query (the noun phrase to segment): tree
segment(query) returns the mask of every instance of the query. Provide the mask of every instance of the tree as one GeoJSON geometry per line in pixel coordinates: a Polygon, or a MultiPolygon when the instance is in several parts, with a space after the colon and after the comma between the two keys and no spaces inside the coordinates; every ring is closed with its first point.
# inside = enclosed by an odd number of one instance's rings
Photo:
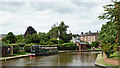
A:
{"type": "Polygon", "coordinates": [[[91,43],[91,47],[95,47],[99,46],[99,42],[98,41],[94,41],[91,43]]]}
{"type": "Polygon", "coordinates": [[[1,40],[4,42],[9,43],[12,44],[10,43],[15,43],[16,42],[16,38],[12,32],[9,32],[6,36],[6,37],[1,40]]]}
{"type": "Polygon", "coordinates": [[[21,35],[17,35],[16,38],[17,41],[15,42],[20,43],[25,43],[25,40],[22,34],[21,35]]]}
{"type": "MultiPolygon", "coordinates": [[[[103,11],[107,11],[106,12],[102,14],[102,15],[98,17],[101,21],[101,19],[104,20],[104,19],[108,20],[107,24],[103,25],[101,29],[100,36],[100,38],[99,38],[102,43],[100,44],[103,44],[103,49],[104,51],[107,55],[108,58],[110,55],[110,53],[113,49],[113,48],[110,47],[113,47],[112,45],[114,45],[114,49],[115,50],[116,50],[115,46],[116,47],[118,46],[113,44],[117,41],[114,40],[117,38],[118,35],[120,37],[120,2],[113,2],[113,4],[111,4],[103,6],[105,10],[103,11]]],[[[119,39],[120,39],[119,37],[118,39],[118,43],[120,42],[119,39]]]]}
{"type": "MultiPolygon", "coordinates": [[[[108,25],[109,26],[106,25],[102,27],[102,32],[100,34],[101,34],[101,37],[103,35],[103,37],[105,37],[107,39],[109,38],[112,37],[111,39],[114,39],[115,40],[116,37],[117,37],[117,34],[120,37],[120,2],[118,2],[116,1],[116,2],[113,2],[113,4],[105,5],[105,6],[103,6],[105,10],[104,11],[107,11],[100,16],[98,18],[103,20],[105,19],[108,20],[107,24],[109,24],[110,23],[111,25],[108,25]],[[108,36],[108,37],[105,35],[106,34],[104,31],[112,32],[107,34],[108,35],[114,33],[112,36],[108,36]],[[108,27],[112,27],[112,28],[108,28],[108,27]],[[107,28],[106,30],[105,28],[107,28]],[[116,32],[114,33],[114,32],[116,32]],[[116,33],[116,34],[115,33],[116,33]]],[[[108,42],[105,42],[105,43],[108,43],[108,42]]],[[[119,39],[120,39],[120,38],[119,39]]],[[[118,41],[119,41],[119,40],[118,41]]]]}
{"type": "Polygon", "coordinates": [[[36,33],[28,35],[25,37],[25,42],[28,43],[39,43],[39,38],[38,38],[36,33]]]}
{"type": "Polygon", "coordinates": [[[40,32],[39,33],[37,36],[39,38],[40,42],[46,42],[50,39],[49,38],[48,34],[43,32],[44,33],[40,32]]]}
{"type": "Polygon", "coordinates": [[[29,26],[26,31],[24,35],[24,36],[29,35],[31,35],[38,32],[31,26],[29,26]]]}
{"type": "Polygon", "coordinates": [[[68,42],[72,39],[72,35],[68,34],[67,34],[66,30],[67,32],[67,28],[69,28],[69,26],[64,24],[63,20],[59,25],[60,26],[56,26],[55,23],[52,28],[49,32],[48,34],[50,35],[50,38],[54,38],[57,39],[58,37],[62,40],[64,40],[64,42],[68,42]]]}

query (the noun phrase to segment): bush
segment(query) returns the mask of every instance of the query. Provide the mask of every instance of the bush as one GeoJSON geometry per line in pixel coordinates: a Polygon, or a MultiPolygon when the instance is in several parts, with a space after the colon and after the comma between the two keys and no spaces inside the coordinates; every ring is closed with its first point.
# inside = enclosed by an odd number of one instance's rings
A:
{"type": "Polygon", "coordinates": [[[24,47],[25,45],[25,43],[18,43],[18,44],[20,47],[24,47]]]}
{"type": "Polygon", "coordinates": [[[58,45],[58,49],[61,50],[75,50],[76,46],[74,43],[65,43],[61,45],[58,45]]]}
{"type": "Polygon", "coordinates": [[[25,45],[24,48],[25,52],[31,52],[31,45],[25,45]]]}
{"type": "Polygon", "coordinates": [[[58,44],[58,40],[54,38],[50,39],[50,42],[53,42],[54,44],[58,44]]]}
{"type": "Polygon", "coordinates": [[[48,45],[48,42],[40,42],[40,45],[48,45]]]}
{"type": "MultiPolygon", "coordinates": [[[[53,42],[54,44],[58,44],[58,40],[53,38],[49,40],[51,41],[49,42],[53,42]]],[[[60,39],[59,42],[59,44],[63,44],[64,42],[64,41],[60,39]]]]}
{"type": "Polygon", "coordinates": [[[54,45],[54,43],[49,41],[45,42],[48,44],[46,45],[54,45]]]}
{"type": "Polygon", "coordinates": [[[97,41],[93,41],[91,45],[91,47],[95,47],[95,49],[98,45],[99,47],[99,42],[97,41]]]}

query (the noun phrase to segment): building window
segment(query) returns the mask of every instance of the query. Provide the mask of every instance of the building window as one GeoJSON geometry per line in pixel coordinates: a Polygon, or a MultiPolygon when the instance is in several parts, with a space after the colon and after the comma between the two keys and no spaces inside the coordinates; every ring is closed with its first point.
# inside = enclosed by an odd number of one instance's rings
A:
{"type": "Polygon", "coordinates": [[[81,35],[81,40],[83,40],[83,37],[81,35]]]}
{"type": "Polygon", "coordinates": [[[86,40],[86,35],[85,37],[85,42],[86,40]]]}
{"type": "Polygon", "coordinates": [[[88,36],[88,41],[90,41],[90,36],[88,36]]]}
{"type": "Polygon", "coordinates": [[[94,36],[92,36],[92,41],[94,41],[94,36]]]}

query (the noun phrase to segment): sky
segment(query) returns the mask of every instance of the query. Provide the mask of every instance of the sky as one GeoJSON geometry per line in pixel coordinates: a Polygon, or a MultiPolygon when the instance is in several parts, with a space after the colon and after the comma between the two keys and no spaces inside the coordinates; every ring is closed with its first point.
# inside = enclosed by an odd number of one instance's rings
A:
{"type": "Polygon", "coordinates": [[[95,32],[100,30],[102,26],[102,24],[105,24],[105,21],[99,20],[98,21],[98,16],[104,13],[103,5],[109,4],[112,2],[109,0],[74,0],[65,0],[67,1],[60,0],[62,1],[54,0],[40,0],[42,1],[36,0],[38,1],[34,0],[35,1],[31,0],[16,0],[18,1],[12,0],[13,1],[3,0],[3,1],[1,0],[0,3],[0,34],[7,34],[8,32],[12,32],[17,35],[20,34],[24,34],[28,26],[32,26],[37,32],[43,32],[48,33],[51,28],[53,24],[59,23],[62,21],[64,21],[65,24],[69,26],[68,31],[68,33],[72,32],[74,34],[79,34],[82,32],[87,32],[90,30],[91,32],[95,32]]]}

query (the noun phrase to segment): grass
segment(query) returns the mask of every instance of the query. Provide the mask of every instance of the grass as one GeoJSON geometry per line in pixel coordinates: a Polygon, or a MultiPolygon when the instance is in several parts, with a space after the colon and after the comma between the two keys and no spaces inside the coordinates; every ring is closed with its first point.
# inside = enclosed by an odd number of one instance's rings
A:
{"type": "Polygon", "coordinates": [[[110,55],[110,59],[115,59],[120,60],[120,54],[117,50],[116,52],[110,55]]]}

